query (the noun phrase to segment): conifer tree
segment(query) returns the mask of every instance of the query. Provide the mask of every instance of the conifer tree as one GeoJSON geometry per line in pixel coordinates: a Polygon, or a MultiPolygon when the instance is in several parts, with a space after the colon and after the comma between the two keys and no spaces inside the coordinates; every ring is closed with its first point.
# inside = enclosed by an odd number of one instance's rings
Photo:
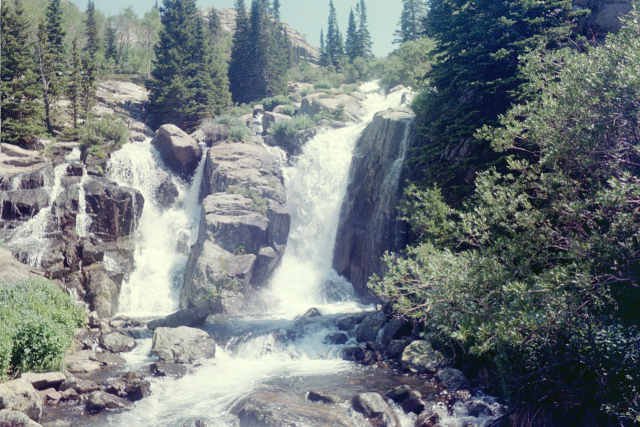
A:
{"type": "Polygon", "coordinates": [[[360,43],[358,29],[356,24],[356,20],[355,15],[353,9],[350,10],[347,32],[346,34],[345,49],[345,53],[349,61],[351,62],[359,56],[360,56],[360,43]]]}
{"type": "Polygon", "coordinates": [[[329,66],[329,61],[324,34],[324,30],[322,29],[321,28],[320,39],[320,57],[319,61],[321,66],[325,67],[329,66]]]}
{"type": "Polygon", "coordinates": [[[0,87],[1,91],[1,118],[2,130],[0,134],[0,141],[4,143],[18,144],[29,148],[37,136],[43,131],[42,124],[42,111],[39,99],[40,88],[33,53],[33,46],[29,38],[29,23],[25,15],[21,0],[14,0],[13,11],[6,0],[0,6],[1,10],[2,28],[1,47],[2,57],[0,61],[1,75],[0,87]]]}
{"type": "Polygon", "coordinates": [[[365,0],[360,0],[357,7],[358,19],[357,42],[358,40],[357,50],[358,56],[365,58],[373,58],[373,53],[372,48],[373,44],[370,32],[368,28],[368,23],[367,10],[365,0]]]}
{"type": "Polygon", "coordinates": [[[250,29],[249,21],[244,0],[236,0],[235,8],[236,12],[236,29],[233,38],[232,52],[229,67],[229,77],[231,90],[234,101],[240,103],[249,101],[248,97],[250,80],[249,71],[246,66],[251,60],[250,29]]]}
{"type": "Polygon", "coordinates": [[[105,32],[105,60],[111,65],[118,65],[118,53],[116,41],[116,30],[111,21],[108,22],[105,32]]]}
{"type": "Polygon", "coordinates": [[[95,96],[98,68],[98,56],[99,47],[98,32],[95,14],[95,5],[93,0],[89,0],[86,13],[85,30],[86,42],[83,51],[83,56],[82,60],[83,64],[82,83],[82,97],[83,115],[85,120],[88,118],[95,96]]]}
{"type": "Polygon", "coordinates": [[[341,68],[341,64],[344,56],[344,50],[342,38],[338,24],[336,11],[333,0],[329,0],[329,13],[326,39],[325,46],[329,65],[334,67],[337,69],[341,68]]]}
{"type": "Polygon", "coordinates": [[[221,25],[219,16],[215,8],[212,7],[209,11],[207,18],[207,23],[208,33],[209,37],[213,37],[211,41],[218,41],[218,37],[220,36],[221,30],[221,25]]]}
{"type": "Polygon", "coordinates": [[[426,4],[424,0],[403,0],[401,16],[398,30],[396,33],[396,43],[403,43],[414,40],[422,36],[424,32],[423,22],[426,14],[426,4]]]}
{"type": "Polygon", "coordinates": [[[222,35],[220,25],[219,15],[213,7],[209,12],[205,38],[205,64],[211,79],[212,88],[211,88],[209,104],[212,110],[213,114],[219,114],[231,104],[231,95],[229,89],[228,70],[228,66],[220,39],[222,35]]]}
{"type": "Polygon", "coordinates": [[[281,5],[279,0],[273,0],[273,4],[272,9],[273,17],[275,21],[276,22],[280,22],[281,17],[280,14],[281,5]]]}
{"type": "Polygon", "coordinates": [[[77,37],[72,40],[71,55],[71,71],[68,88],[68,95],[73,126],[74,130],[78,128],[78,122],[80,111],[82,80],[82,69],[83,67],[78,46],[78,41],[77,37]]]}

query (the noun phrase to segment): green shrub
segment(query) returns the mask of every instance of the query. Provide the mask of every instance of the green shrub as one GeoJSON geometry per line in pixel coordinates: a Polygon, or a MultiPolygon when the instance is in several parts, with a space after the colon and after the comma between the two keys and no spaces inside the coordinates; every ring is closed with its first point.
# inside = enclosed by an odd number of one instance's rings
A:
{"type": "Polygon", "coordinates": [[[60,369],[65,352],[71,344],[75,330],[85,323],[85,311],[74,303],[71,297],[52,283],[42,279],[10,284],[0,284],[0,323],[4,326],[0,330],[0,378],[6,378],[27,371],[44,371],[60,369]]]}
{"type": "Polygon", "coordinates": [[[332,88],[333,87],[331,83],[327,81],[321,81],[314,84],[314,89],[319,90],[327,90],[332,88]]]}
{"type": "Polygon", "coordinates": [[[263,108],[264,106],[265,111],[273,111],[274,108],[280,105],[290,104],[288,103],[290,102],[289,97],[288,97],[284,95],[280,95],[272,97],[263,99],[262,102],[263,108]]]}
{"type": "Polygon", "coordinates": [[[106,158],[110,152],[117,150],[128,141],[128,128],[122,119],[112,115],[95,119],[90,119],[80,131],[80,142],[82,151],[93,155],[99,158],[106,158]]]}
{"type": "Polygon", "coordinates": [[[423,38],[402,44],[397,50],[393,52],[385,59],[380,61],[375,67],[376,69],[373,73],[380,77],[382,87],[388,90],[398,85],[403,85],[417,90],[424,86],[427,73],[431,70],[431,65],[432,61],[431,54],[435,45],[432,39],[427,38],[423,38]]]}
{"type": "Polygon", "coordinates": [[[247,126],[238,116],[231,114],[226,114],[224,115],[218,116],[210,122],[217,125],[223,125],[229,127],[229,134],[231,139],[235,141],[242,142],[246,142],[250,140],[251,136],[251,130],[247,126]]]}
{"type": "Polygon", "coordinates": [[[294,116],[297,112],[297,108],[293,105],[288,105],[281,105],[280,108],[280,112],[281,114],[285,114],[290,116],[294,116]]]}
{"type": "Polygon", "coordinates": [[[307,115],[301,115],[295,117],[290,120],[283,121],[275,123],[270,129],[269,133],[278,139],[281,138],[287,138],[295,136],[299,132],[314,127],[316,123],[313,118],[307,115]]]}

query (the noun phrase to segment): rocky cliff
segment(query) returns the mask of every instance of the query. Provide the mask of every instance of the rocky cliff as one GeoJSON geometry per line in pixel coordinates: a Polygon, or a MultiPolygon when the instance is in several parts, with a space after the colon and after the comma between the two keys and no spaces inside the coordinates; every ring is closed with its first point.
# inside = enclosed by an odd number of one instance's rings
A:
{"type": "Polygon", "coordinates": [[[404,224],[398,220],[398,213],[396,207],[403,191],[402,178],[405,172],[405,156],[413,139],[414,131],[413,124],[414,114],[409,112],[388,110],[377,114],[358,140],[351,166],[348,190],[342,206],[340,223],[334,253],[333,265],[337,272],[350,280],[358,293],[363,296],[368,294],[366,286],[368,278],[375,273],[380,273],[382,266],[380,260],[385,251],[402,249],[406,243],[405,238],[406,232],[404,224]]]}

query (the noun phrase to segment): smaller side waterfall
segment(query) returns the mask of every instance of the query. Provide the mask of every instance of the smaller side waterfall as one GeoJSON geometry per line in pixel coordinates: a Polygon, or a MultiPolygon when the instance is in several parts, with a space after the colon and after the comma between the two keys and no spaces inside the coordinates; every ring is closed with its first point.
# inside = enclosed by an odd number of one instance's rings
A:
{"type": "Polygon", "coordinates": [[[121,185],[132,187],[141,192],[145,200],[145,204],[135,237],[135,269],[126,280],[122,289],[119,304],[119,311],[125,314],[137,316],[168,314],[178,309],[178,297],[189,249],[196,239],[201,215],[201,208],[199,202],[199,194],[204,168],[206,150],[190,184],[168,173],[159,155],[148,139],[142,143],[129,143],[111,157],[108,169],[109,178],[121,185]],[[173,187],[177,190],[178,196],[169,207],[162,206],[158,199],[159,192],[166,186],[173,187]]]}

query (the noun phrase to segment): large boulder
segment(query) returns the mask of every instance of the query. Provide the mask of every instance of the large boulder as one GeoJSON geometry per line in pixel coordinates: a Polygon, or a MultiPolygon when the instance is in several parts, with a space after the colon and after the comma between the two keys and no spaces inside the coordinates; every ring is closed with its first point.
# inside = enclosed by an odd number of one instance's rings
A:
{"type": "Polygon", "coordinates": [[[198,142],[182,130],[176,126],[171,124],[165,124],[158,129],[152,143],[158,151],[166,165],[172,170],[183,178],[188,179],[192,177],[199,163],[202,156],[202,150],[198,142]]]}
{"type": "Polygon", "coordinates": [[[43,402],[36,390],[29,381],[22,379],[17,379],[0,384],[0,410],[9,410],[22,412],[33,420],[37,421],[42,417],[43,411],[43,402]]]}
{"type": "Polygon", "coordinates": [[[242,313],[246,300],[255,294],[254,289],[264,285],[281,259],[290,228],[290,218],[287,208],[280,159],[261,145],[249,143],[222,143],[212,147],[207,155],[201,192],[203,199],[203,213],[197,241],[192,250],[187,265],[181,296],[181,308],[192,308],[213,303],[217,312],[242,313]]]}
{"type": "Polygon", "coordinates": [[[33,373],[28,373],[22,374],[20,378],[23,379],[32,384],[33,387],[38,390],[45,390],[51,388],[59,388],[61,384],[65,382],[67,378],[65,374],[61,372],[33,373]]]}
{"type": "Polygon", "coordinates": [[[120,186],[113,182],[102,178],[89,178],[84,185],[87,213],[90,219],[89,231],[104,241],[114,241],[122,237],[130,236],[134,231],[142,214],[144,203],[144,199],[141,193],[131,188],[120,186]]]}
{"type": "Polygon", "coordinates": [[[362,393],[353,397],[352,402],[353,409],[361,414],[366,418],[370,420],[373,425],[384,427],[390,427],[400,425],[391,407],[379,393],[368,392],[370,393],[362,393]]]}
{"type": "Polygon", "coordinates": [[[347,94],[329,95],[320,93],[306,96],[302,100],[300,112],[311,116],[324,113],[333,116],[334,119],[341,120],[348,120],[355,121],[363,114],[363,108],[359,99],[351,95],[347,94]]]}
{"type": "Polygon", "coordinates": [[[86,411],[90,414],[96,414],[106,410],[121,410],[130,407],[130,403],[126,400],[115,395],[100,391],[95,391],[88,396],[85,405],[86,411]]]}
{"type": "Polygon", "coordinates": [[[4,409],[5,410],[0,410],[0,426],[5,427],[40,427],[42,426],[31,419],[26,415],[22,412],[4,409]]]}
{"type": "Polygon", "coordinates": [[[131,337],[118,332],[113,332],[106,334],[102,335],[100,339],[101,345],[107,350],[114,353],[128,352],[134,349],[136,345],[135,340],[131,337]]]}
{"type": "Polygon", "coordinates": [[[416,340],[409,344],[404,350],[401,357],[401,360],[404,366],[413,372],[420,373],[435,373],[439,368],[444,366],[446,361],[443,355],[439,351],[435,350],[429,342],[424,340],[416,340]]]}
{"type": "Polygon", "coordinates": [[[157,356],[161,361],[173,363],[187,364],[195,362],[202,359],[213,358],[215,355],[215,343],[211,337],[205,332],[199,329],[186,327],[170,328],[161,328],[156,329],[153,337],[151,353],[157,356]]]}
{"type": "Polygon", "coordinates": [[[358,140],[351,165],[348,190],[342,206],[337,240],[334,252],[333,265],[337,272],[350,280],[357,292],[362,296],[366,296],[369,292],[366,285],[369,278],[373,273],[380,274],[383,264],[379,260],[386,251],[396,251],[405,247],[407,242],[407,226],[398,219],[397,207],[404,190],[403,182],[406,171],[405,158],[414,138],[413,113],[391,110],[377,114],[358,140]]]}
{"type": "Polygon", "coordinates": [[[99,316],[103,318],[107,318],[113,316],[117,311],[121,285],[118,281],[115,281],[111,274],[105,268],[103,264],[95,264],[84,269],[83,274],[85,278],[86,294],[85,298],[88,303],[92,311],[96,311],[99,316]]]}

